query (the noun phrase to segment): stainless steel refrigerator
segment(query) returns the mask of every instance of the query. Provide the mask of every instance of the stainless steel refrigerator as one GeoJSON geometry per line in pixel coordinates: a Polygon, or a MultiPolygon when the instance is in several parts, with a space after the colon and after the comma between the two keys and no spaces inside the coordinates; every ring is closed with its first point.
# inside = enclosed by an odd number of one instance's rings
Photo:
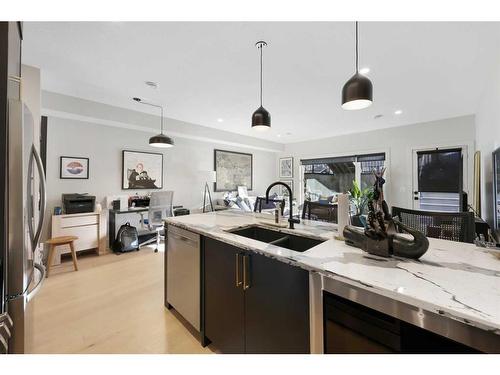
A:
{"type": "Polygon", "coordinates": [[[31,334],[30,326],[32,322],[32,301],[41,287],[45,277],[45,270],[39,252],[39,241],[43,225],[46,207],[45,175],[40,157],[35,145],[33,116],[25,104],[17,100],[9,100],[8,110],[8,250],[4,261],[6,272],[3,278],[6,283],[6,315],[4,315],[4,328],[2,336],[7,343],[9,353],[26,353],[28,343],[27,336],[31,334]],[[10,336],[10,341],[4,338],[10,336]]]}

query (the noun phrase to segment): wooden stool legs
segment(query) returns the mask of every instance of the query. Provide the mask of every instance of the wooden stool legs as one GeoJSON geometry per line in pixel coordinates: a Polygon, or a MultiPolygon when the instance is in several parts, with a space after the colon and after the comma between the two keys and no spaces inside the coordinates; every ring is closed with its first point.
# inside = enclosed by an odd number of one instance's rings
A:
{"type": "Polygon", "coordinates": [[[76,252],[74,248],[74,241],[69,239],[65,241],[66,237],[58,237],[60,238],[51,239],[46,242],[49,244],[49,253],[48,257],[46,277],[49,277],[50,269],[52,265],[57,245],[58,246],[65,245],[69,245],[71,251],[72,259],[75,271],[78,271],[77,257],[76,252]]]}
{"type": "Polygon", "coordinates": [[[77,258],[76,253],[74,248],[74,244],[72,240],[69,245],[71,250],[72,258],[75,271],[78,271],[77,258]]]}
{"type": "Polygon", "coordinates": [[[55,252],[55,245],[51,244],[49,246],[49,252],[47,266],[47,270],[46,275],[47,279],[49,277],[50,269],[51,265],[52,265],[55,252]]]}

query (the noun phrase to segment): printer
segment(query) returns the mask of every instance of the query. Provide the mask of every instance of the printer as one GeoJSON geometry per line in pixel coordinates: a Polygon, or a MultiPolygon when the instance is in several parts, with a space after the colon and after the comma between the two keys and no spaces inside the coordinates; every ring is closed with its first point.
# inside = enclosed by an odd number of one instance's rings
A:
{"type": "Polygon", "coordinates": [[[95,204],[95,196],[84,194],[80,194],[75,193],[71,194],[62,194],[62,198],[63,212],[66,214],[72,214],[81,213],[94,212],[95,204]]]}

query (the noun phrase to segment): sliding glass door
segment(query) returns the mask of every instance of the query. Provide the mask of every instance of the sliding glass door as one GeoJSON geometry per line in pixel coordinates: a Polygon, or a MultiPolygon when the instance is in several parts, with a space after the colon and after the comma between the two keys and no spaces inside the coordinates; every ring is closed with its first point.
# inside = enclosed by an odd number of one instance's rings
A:
{"type": "Polygon", "coordinates": [[[362,190],[372,186],[374,182],[373,171],[383,169],[385,162],[385,153],[377,153],[379,154],[354,155],[338,157],[311,159],[301,159],[301,166],[302,178],[303,185],[302,200],[326,202],[331,202],[338,193],[345,193],[352,189],[353,181],[356,181],[362,190]]]}

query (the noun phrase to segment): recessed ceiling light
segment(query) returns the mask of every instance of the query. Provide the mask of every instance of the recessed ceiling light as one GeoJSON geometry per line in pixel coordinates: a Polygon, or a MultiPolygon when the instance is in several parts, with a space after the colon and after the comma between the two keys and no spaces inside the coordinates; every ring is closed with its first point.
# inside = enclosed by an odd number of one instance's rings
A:
{"type": "Polygon", "coordinates": [[[222,118],[218,118],[217,121],[217,122],[222,123],[224,120],[222,118]]]}
{"type": "Polygon", "coordinates": [[[159,85],[155,82],[151,81],[145,81],[145,84],[150,87],[155,89],[158,88],[159,85]]]}
{"type": "Polygon", "coordinates": [[[403,111],[401,110],[396,110],[394,113],[395,115],[399,115],[403,113],[403,111]]]}
{"type": "Polygon", "coordinates": [[[365,75],[369,73],[370,72],[370,68],[366,67],[362,68],[359,71],[359,73],[365,75]]]}

